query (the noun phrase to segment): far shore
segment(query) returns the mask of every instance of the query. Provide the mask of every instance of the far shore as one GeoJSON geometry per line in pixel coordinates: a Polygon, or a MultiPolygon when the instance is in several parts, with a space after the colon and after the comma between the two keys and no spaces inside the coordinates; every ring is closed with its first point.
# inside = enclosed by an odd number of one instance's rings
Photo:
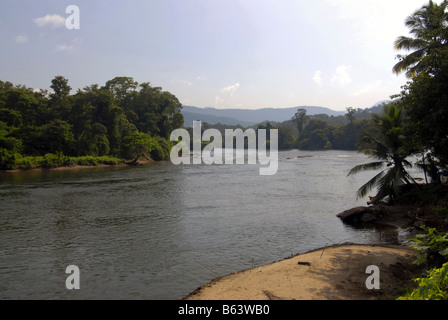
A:
{"type": "Polygon", "coordinates": [[[129,164],[131,163],[121,163],[109,165],[108,164],[90,165],[84,165],[64,166],[52,168],[46,168],[38,167],[40,168],[22,169],[4,170],[0,170],[0,173],[14,173],[23,172],[46,171],[61,171],[78,170],[89,169],[106,168],[125,167],[140,166],[152,163],[155,161],[151,159],[143,159],[136,162],[138,163],[129,164]]]}

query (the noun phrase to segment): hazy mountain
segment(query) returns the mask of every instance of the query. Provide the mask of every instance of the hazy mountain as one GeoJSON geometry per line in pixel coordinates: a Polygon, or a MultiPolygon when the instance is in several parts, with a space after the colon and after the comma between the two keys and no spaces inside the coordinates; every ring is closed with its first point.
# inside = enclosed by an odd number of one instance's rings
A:
{"type": "Polygon", "coordinates": [[[211,124],[220,123],[230,125],[235,125],[239,124],[243,126],[247,126],[252,125],[266,121],[281,122],[291,119],[300,107],[307,110],[307,115],[324,114],[336,116],[345,114],[347,111],[337,111],[322,107],[305,106],[299,107],[279,109],[271,108],[258,109],[254,110],[244,109],[226,109],[200,108],[189,106],[183,106],[183,112],[186,126],[191,126],[193,120],[200,120],[211,124]]]}
{"type": "Polygon", "coordinates": [[[193,121],[199,120],[203,122],[206,122],[210,124],[218,124],[218,123],[231,126],[236,125],[240,125],[246,127],[256,124],[256,123],[245,121],[243,121],[228,117],[224,116],[218,116],[204,113],[204,114],[200,113],[185,111],[185,109],[181,112],[184,116],[184,123],[186,127],[190,127],[193,125],[193,121]]]}
{"type": "MultiPolygon", "coordinates": [[[[276,122],[282,122],[290,120],[300,108],[307,110],[307,115],[311,116],[318,115],[326,115],[336,117],[346,115],[346,110],[342,111],[338,111],[323,107],[311,106],[300,106],[292,108],[267,108],[251,110],[249,109],[227,109],[201,108],[190,106],[183,106],[183,113],[185,120],[185,124],[187,127],[191,127],[194,120],[199,120],[213,124],[220,123],[226,125],[239,125],[246,127],[267,121],[276,122]]],[[[371,108],[364,109],[362,110],[358,109],[358,113],[374,113],[382,111],[383,104],[391,101],[389,99],[375,103],[371,108]]]]}

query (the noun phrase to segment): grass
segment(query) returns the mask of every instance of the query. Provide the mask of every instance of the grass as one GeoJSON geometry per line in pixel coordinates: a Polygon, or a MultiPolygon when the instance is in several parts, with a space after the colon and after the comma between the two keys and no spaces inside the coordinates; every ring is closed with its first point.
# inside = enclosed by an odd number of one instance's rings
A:
{"type": "Polygon", "coordinates": [[[121,164],[125,163],[125,160],[114,157],[108,156],[90,156],[72,157],[66,156],[62,154],[53,154],[49,153],[44,156],[36,156],[16,157],[14,163],[10,164],[7,169],[11,170],[16,169],[28,170],[38,168],[44,168],[46,169],[62,167],[85,166],[114,165],[121,164]]]}

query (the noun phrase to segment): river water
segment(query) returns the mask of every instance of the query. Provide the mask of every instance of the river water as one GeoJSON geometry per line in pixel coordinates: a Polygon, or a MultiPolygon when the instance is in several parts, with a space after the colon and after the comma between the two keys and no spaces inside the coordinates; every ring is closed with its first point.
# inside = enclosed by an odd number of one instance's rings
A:
{"type": "Polygon", "coordinates": [[[365,205],[367,199],[356,200],[356,191],[373,173],[364,173],[351,177],[346,176],[352,166],[369,161],[364,155],[346,151],[309,152],[293,150],[279,153],[279,167],[276,176],[259,176],[259,165],[174,165],[169,162],[159,162],[139,167],[127,167],[58,171],[38,171],[0,174],[0,299],[179,299],[198,287],[216,277],[279,260],[291,255],[334,244],[347,242],[362,243],[377,243],[386,241],[382,232],[372,229],[356,229],[342,224],[335,214],[358,205],[365,205]],[[80,290],[66,289],[66,268],[74,264],[80,269],[80,290]]]}

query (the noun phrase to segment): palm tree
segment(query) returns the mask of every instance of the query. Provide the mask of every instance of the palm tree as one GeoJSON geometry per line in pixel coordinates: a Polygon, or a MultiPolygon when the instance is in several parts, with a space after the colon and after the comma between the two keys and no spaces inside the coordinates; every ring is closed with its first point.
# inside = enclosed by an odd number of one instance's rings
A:
{"type": "Polygon", "coordinates": [[[447,25],[448,19],[448,13],[446,12],[448,5],[448,1],[445,0],[439,5],[430,0],[428,4],[424,6],[406,19],[405,24],[410,30],[410,32],[414,37],[401,36],[395,41],[394,46],[396,50],[401,50],[414,51],[407,55],[397,55],[400,61],[393,67],[393,72],[397,74],[405,72],[407,77],[411,78],[420,72],[427,71],[427,67],[425,67],[425,63],[421,63],[424,58],[438,53],[439,50],[447,47],[448,43],[447,25]]]}
{"type": "Polygon", "coordinates": [[[355,174],[362,171],[382,169],[385,165],[387,167],[376,175],[359,189],[357,193],[358,198],[363,198],[372,188],[377,187],[377,195],[368,203],[375,203],[388,196],[390,201],[394,200],[398,194],[401,186],[415,182],[406,170],[406,168],[412,168],[412,164],[406,160],[410,153],[402,124],[403,118],[402,113],[402,109],[394,104],[390,104],[385,106],[383,114],[374,114],[370,120],[370,124],[365,128],[365,132],[360,141],[360,151],[379,161],[373,162],[356,166],[350,170],[349,175],[355,174]]]}

